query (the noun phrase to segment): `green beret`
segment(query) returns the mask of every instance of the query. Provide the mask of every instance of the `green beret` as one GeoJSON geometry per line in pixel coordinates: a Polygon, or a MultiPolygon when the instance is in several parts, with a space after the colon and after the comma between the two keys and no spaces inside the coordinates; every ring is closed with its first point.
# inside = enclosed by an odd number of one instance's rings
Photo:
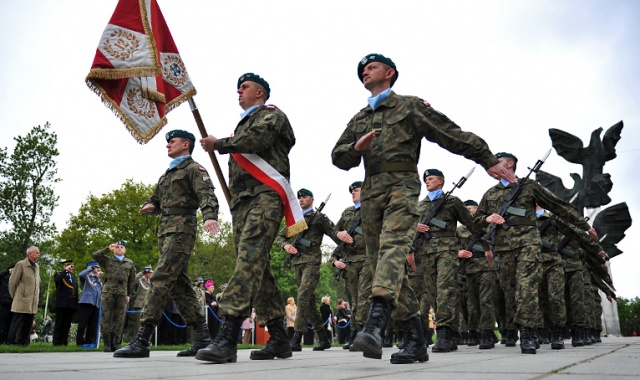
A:
{"type": "Polygon", "coordinates": [[[426,181],[426,178],[429,176],[437,176],[443,178],[444,178],[444,174],[440,170],[436,169],[426,169],[423,175],[423,181],[426,181]]]}
{"type": "Polygon", "coordinates": [[[351,193],[354,189],[361,188],[363,183],[362,181],[357,181],[353,183],[349,186],[349,193],[351,193]]]}
{"type": "Polygon", "coordinates": [[[169,132],[165,135],[165,137],[167,142],[174,138],[182,138],[187,139],[193,141],[195,141],[195,136],[191,133],[187,131],[183,130],[173,130],[169,132]]]}
{"type": "Polygon", "coordinates": [[[247,73],[238,78],[237,86],[238,90],[242,83],[246,81],[251,81],[256,83],[260,85],[265,88],[266,94],[266,99],[264,100],[268,100],[270,96],[270,88],[268,82],[262,78],[258,75],[253,73],[247,73]]]}
{"type": "Polygon", "coordinates": [[[476,201],[472,200],[468,200],[464,202],[464,205],[467,206],[478,206],[478,203],[476,201]]]}
{"type": "Polygon", "coordinates": [[[385,64],[389,66],[395,70],[395,74],[391,81],[391,86],[393,86],[398,77],[399,74],[395,64],[391,59],[384,56],[380,54],[373,53],[366,56],[359,62],[358,67],[358,76],[362,83],[363,81],[363,73],[365,68],[369,63],[374,62],[380,62],[385,64]]]}
{"type": "Polygon", "coordinates": [[[127,242],[124,240],[118,240],[117,243],[118,244],[126,247],[127,242]]]}
{"type": "Polygon", "coordinates": [[[512,159],[517,163],[518,160],[516,156],[510,153],[504,152],[500,152],[495,154],[495,157],[499,159],[499,158],[503,158],[503,157],[512,159]]]}
{"type": "Polygon", "coordinates": [[[303,188],[297,192],[297,197],[299,198],[303,196],[308,196],[313,197],[313,193],[310,190],[303,188]]]}

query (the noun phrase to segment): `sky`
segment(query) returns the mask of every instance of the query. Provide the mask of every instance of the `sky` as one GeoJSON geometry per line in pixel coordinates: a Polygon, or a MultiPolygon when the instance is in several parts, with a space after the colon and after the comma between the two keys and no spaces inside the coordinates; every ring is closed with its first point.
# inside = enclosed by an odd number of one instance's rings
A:
{"type": "MultiPolygon", "coordinates": [[[[356,77],[357,62],[368,53],[380,53],[392,58],[398,67],[399,79],[392,89],[399,94],[419,96],[467,130],[484,138],[494,152],[508,151],[519,157],[518,176],[526,176],[526,167],[534,164],[552,146],[547,129],[556,128],[572,133],[587,143],[594,128],[608,128],[623,119],[625,127],[616,148],[618,157],[605,165],[604,171],[612,175],[612,204],[626,201],[635,219],[640,209],[639,175],[635,163],[640,162],[640,76],[636,73],[640,63],[640,2],[631,0],[415,1],[328,1],[324,2],[272,1],[223,2],[203,0],[158,1],[198,94],[195,99],[209,134],[219,137],[230,136],[239,120],[236,86],[237,78],[247,71],[259,74],[271,84],[271,102],[287,113],[298,141],[290,154],[292,187],[312,189],[317,205],[331,194],[324,211],[335,223],[344,209],[352,204],[347,186],[365,175],[362,165],[347,172],[332,166],[330,152],[351,117],[366,105],[369,94],[356,77]]],[[[0,6],[0,50],[3,56],[0,64],[0,145],[13,150],[15,136],[26,135],[33,126],[49,122],[58,137],[58,176],[63,180],[54,187],[60,199],[52,218],[60,232],[90,194],[99,196],[119,188],[127,179],[148,184],[155,183],[171,161],[166,155],[164,133],[172,129],[186,129],[199,134],[187,103],[168,113],[168,125],[148,143],[141,146],[84,82],[94,57],[99,40],[118,1],[46,0],[0,1],[0,6]]],[[[445,192],[475,165],[477,169],[464,187],[453,192],[462,199],[479,199],[495,182],[476,164],[424,140],[418,169],[439,168],[446,176],[445,192]]],[[[640,235],[639,218],[619,246],[625,253],[612,260],[612,275],[620,297],[640,297],[640,258],[634,248],[640,235]]],[[[566,187],[573,187],[568,173],[583,171],[552,152],[542,169],[563,178],[566,187]]],[[[214,173],[210,158],[197,146],[193,158],[214,173]]],[[[230,221],[230,213],[222,192],[214,179],[221,206],[221,220],[230,221]]],[[[217,156],[227,178],[228,156],[217,156]]]]}

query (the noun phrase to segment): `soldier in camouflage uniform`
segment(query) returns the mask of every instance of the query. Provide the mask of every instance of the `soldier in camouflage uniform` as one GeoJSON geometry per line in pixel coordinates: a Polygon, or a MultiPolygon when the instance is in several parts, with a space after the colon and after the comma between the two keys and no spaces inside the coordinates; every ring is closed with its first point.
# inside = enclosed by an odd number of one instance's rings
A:
{"type": "MultiPolygon", "coordinates": [[[[460,310],[459,299],[460,294],[458,279],[458,256],[459,244],[456,234],[457,223],[459,222],[468,227],[476,235],[481,235],[484,231],[473,222],[473,217],[460,199],[451,194],[446,200],[444,206],[427,225],[418,222],[417,232],[423,234],[418,243],[419,247],[416,254],[420,256],[422,273],[424,277],[426,293],[420,300],[420,312],[427,315],[429,307],[433,307],[438,319],[436,331],[437,341],[431,352],[449,352],[457,349],[457,336],[460,310]]],[[[429,194],[417,205],[421,220],[426,217],[444,194],[442,189],[445,182],[444,175],[439,169],[427,169],[422,176],[429,194]]],[[[408,262],[413,266],[414,255],[410,253],[407,258],[408,262]]],[[[491,250],[486,244],[486,251],[491,250]]]]}
{"type": "Polygon", "coordinates": [[[342,253],[343,257],[337,257],[337,250],[329,259],[331,263],[345,274],[345,287],[352,313],[350,336],[343,348],[350,349],[357,332],[363,327],[370,304],[369,298],[371,293],[372,278],[371,267],[367,259],[366,249],[362,232],[362,224],[360,208],[360,193],[363,181],[357,181],[348,186],[354,206],[345,209],[335,227],[335,235],[345,244],[342,253]],[[347,232],[355,226],[353,236],[347,232]]]}
{"type": "Polygon", "coordinates": [[[153,273],[152,267],[147,266],[140,272],[136,274],[136,289],[135,287],[133,298],[129,304],[130,308],[130,311],[127,315],[127,322],[128,326],[127,330],[133,340],[140,327],[141,313],[150,285],[150,279],[153,273]]]}
{"type": "Polygon", "coordinates": [[[295,274],[295,279],[298,286],[297,301],[297,315],[294,327],[295,333],[290,342],[292,351],[302,351],[301,342],[303,334],[307,331],[307,323],[310,323],[314,331],[318,336],[318,343],[312,350],[321,351],[331,347],[331,340],[325,328],[328,322],[322,319],[317,306],[314,293],[320,278],[320,267],[322,259],[321,243],[324,235],[329,236],[335,243],[341,242],[335,235],[335,225],[327,216],[321,213],[316,216],[317,212],[313,208],[313,194],[310,190],[302,188],[297,193],[308,229],[299,233],[303,236],[299,241],[298,249],[290,243],[297,241],[298,234],[288,239],[284,230],[277,236],[276,242],[284,251],[293,256],[292,260],[295,274]]]}
{"type": "MultiPolygon", "coordinates": [[[[494,348],[494,336],[493,329],[495,321],[494,290],[497,285],[494,266],[486,259],[487,254],[484,248],[479,244],[475,245],[472,251],[466,251],[469,240],[473,237],[471,231],[464,225],[460,225],[456,231],[461,249],[457,257],[469,259],[466,265],[466,275],[468,291],[467,295],[469,320],[468,324],[469,330],[469,339],[468,346],[478,345],[478,331],[480,335],[479,349],[489,349],[494,348]]],[[[474,200],[468,200],[463,203],[471,214],[475,215],[478,205],[474,200]]]]}
{"type": "Polygon", "coordinates": [[[177,356],[194,356],[199,348],[203,348],[211,341],[206,322],[191,286],[191,282],[188,274],[188,262],[195,243],[197,230],[197,209],[202,211],[204,231],[215,234],[219,232],[218,215],[218,203],[212,182],[206,170],[191,158],[196,137],[188,131],[174,130],[166,134],[168,156],[172,158],[168,169],[161,177],[151,197],[138,212],[142,214],[158,213],[162,215],[157,233],[160,255],[158,264],[150,279],[151,287],[147,295],[142,313],[141,326],[137,336],[129,345],[115,352],[114,357],[149,357],[149,341],[154,329],[159,323],[170,296],[187,325],[195,330],[196,339],[188,350],[178,352],[177,356]]]}
{"type": "Polygon", "coordinates": [[[206,312],[205,307],[206,303],[205,296],[206,291],[204,287],[204,279],[201,277],[199,277],[194,280],[195,284],[193,287],[193,289],[195,293],[197,301],[200,306],[201,311],[200,311],[203,316],[205,316],[206,312]]]}
{"type": "Polygon", "coordinates": [[[358,76],[372,96],[369,100],[369,105],[356,114],[348,124],[332,151],[332,160],[334,165],[344,170],[359,166],[364,157],[365,177],[361,193],[363,229],[367,251],[374,276],[372,288],[372,304],[368,318],[362,331],[357,334],[354,344],[367,357],[382,358],[382,335],[392,309],[395,317],[402,322],[405,333],[405,348],[391,356],[391,363],[410,363],[428,360],[428,356],[421,324],[419,306],[410,284],[405,267],[406,255],[409,251],[419,216],[417,205],[420,189],[420,182],[417,170],[421,141],[424,137],[454,153],[462,155],[483,165],[495,179],[503,175],[512,176],[499,165],[484,141],[474,134],[463,131],[444,115],[436,111],[427,103],[417,97],[397,95],[390,90],[399,75],[395,65],[390,59],[378,54],[369,54],[358,63],[358,76]]]}
{"type": "MultiPolygon", "coordinates": [[[[500,258],[499,277],[501,286],[505,294],[507,329],[510,330],[511,341],[514,342],[516,325],[520,327],[520,344],[522,354],[536,354],[536,348],[533,338],[533,329],[537,327],[538,311],[538,285],[542,275],[540,235],[537,228],[535,211],[536,203],[553,212],[562,218],[595,236],[595,232],[575,209],[568,203],[559,199],[543,187],[531,179],[522,184],[523,190],[503,217],[496,213],[515,185],[502,179],[498,184],[489,189],[483,196],[476,215],[476,220],[484,229],[492,223],[508,226],[507,230],[499,227],[494,237],[494,251],[500,258]]],[[[496,155],[502,165],[515,174],[517,159],[513,154],[501,152],[496,155]]]]}
{"type": "Polygon", "coordinates": [[[134,291],[136,270],[134,263],[129,259],[125,257],[126,249],[126,241],[120,240],[116,243],[112,243],[106,248],[98,251],[92,254],[93,259],[97,261],[106,274],[107,279],[103,286],[101,299],[102,313],[100,330],[104,343],[104,352],[109,352],[117,350],[122,339],[126,308],[134,291]],[[109,251],[113,252],[114,256],[106,256],[109,251]]]}
{"type": "Polygon", "coordinates": [[[259,326],[267,326],[270,337],[262,350],[252,352],[250,357],[253,361],[292,357],[289,340],[283,324],[284,316],[284,305],[270,265],[270,252],[284,213],[285,205],[277,192],[257,179],[238,162],[248,154],[253,154],[287,181],[291,175],[288,155],[295,142],[294,133],[286,115],[274,105],[264,105],[270,94],[270,87],[264,79],[252,72],[241,76],[237,83],[240,106],[244,111],[232,137],[216,139],[213,135],[201,140],[202,147],[209,152],[216,150],[221,154],[232,154],[229,160],[229,178],[232,197],[230,205],[237,259],[235,270],[219,303],[220,313],[224,321],[219,333],[211,344],[197,353],[196,359],[219,363],[235,362],[237,358],[237,341],[240,327],[244,319],[250,316],[252,307],[255,308],[259,326]]]}

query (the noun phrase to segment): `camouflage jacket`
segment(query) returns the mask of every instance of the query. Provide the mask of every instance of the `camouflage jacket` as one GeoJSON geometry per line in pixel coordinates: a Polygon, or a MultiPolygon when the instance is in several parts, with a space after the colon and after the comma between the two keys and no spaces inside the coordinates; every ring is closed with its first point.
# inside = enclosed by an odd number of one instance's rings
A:
{"type": "MultiPolygon", "coordinates": [[[[232,137],[219,139],[214,146],[220,154],[233,153],[257,154],[289,181],[290,175],[290,167],[288,155],[291,149],[295,144],[295,137],[287,116],[279,109],[272,105],[262,105],[241,120],[238,124],[232,137]]],[[[248,172],[243,169],[234,159],[229,157],[229,186],[232,197],[230,208],[232,209],[246,197],[252,197],[262,192],[273,190],[257,180],[248,172]]]]}
{"type": "MultiPolygon", "coordinates": [[[[478,244],[477,244],[472,251],[474,257],[466,262],[466,273],[476,273],[496,270],[496,264],[492,268],[485,255],[484,248],[478,244]]],[[[459,244],[460,249],[466,249],[470,239],[472,238],[472,234],[466,225],[459,225],[456,231],[456,234],[459,244]]]]}
{"type": "Polygon", "coordinates": [[[108,293],[126,296],[133,296],[136,284],[135,278],[136,274],[136,269],[133,261],[125,257],[122,261],[118,260],[110,251],[108,247],[92,254],[93,259],[97,261],[102,269],[105,273],[106,281],[103,286],[102,291],[103,294],[108,293]]]}
{"type": "MultiPolygon", "coordinates": [[[[351,244],[345,244],[342,253],[346,260],[346,262],[358,262],[366,260],[366,247],[362,230],[362,223],[360,222],[352,236],[355,241],[351,244]]],[[[356,208],[352,206],[345,209],[335,227],[334,236],[340,231],[348,231],[352,226],[352,225],[361,214],[360,208],[356,208]]],[[[335,250],[329,260],[332,264],[338,258],[335,250]]],[[[343,242],[338,241],[338,245],[343,242]]]]}
{"type": "MultiPolygon", "coordinates": [[[[524,184],[524,188],[504,217],[507,229],[498,227],[493,243],[494,252],[508,251],[531,245],[540,246],[540,235],[537,227],[536,216],[536,203],[556,214],[561,218],[587,231],[590,227],[572,205],[558,198],[536,182],[529,179],[524,184]]],[[[474,219],[483,228],[487,228],[489,225],[484,218],[498,211],[515,184],[510,184],[506,187],[500,182],[485,193],[480,203],[474,219]]]]}
{"type": "MultiPolygon", "coordinates": [[[[581,265],[580,260],[580,249],[596,254],[602,250],[599,244],[587,234],[561,219],[557,217],[551,221],[551,223],[541,236],[542,250],[542,262],[566,259],[562,261],[574,260],[578,267],[581,265]],[[576,242],[575,246],[570,244],[563,250],[566,254],[557,253],[556,247],[561,243],[565,236],[570,239],[570,242],[576,242]],[[548,249],[550,245],[552,249],[548,249]]],[[[552,216],[551,212],[545,211],[538,220],[538,226],[539,228],[552,216]]]]}
{"type": "Polygon", "coordinates": [[[332,151],[332,161],[336,167],[345,170],[358,166],[364,157],[365,177],[360,200],[365,201],[369,198],[388,192],[390,187],[395,185],[417,187],[419,191],[420,183],[417,173],[417,164],[419,159],[422,137],[434,142],[453,153],[461,155],[487,168],[499,163],[483,139],[470,132],[465,132],[447,117],[434,109],[421,99],[411,96],[401,96],[393,92],[374,110],[369,106],[365,107],[353,117],[338,140],[332,151]],[[363,152],[355,152],[354,145],[361,137],[374,130],[379,133],[369,148],[363,152]]]}
{"type": "MultiPolygon", "coordinates": [[[[304,234],[297,249],[300,254],[293,257],[292,263],[295,265],[302,264],[320,264],[322,257],[321,246],[324,234],[328,236],[337,244],[341,241],[335,235],[334,231],[335,227],[334,223],[325,215],[321,213],[311,222],[312,218],[316,213],[316,211],[311,211],[303,215],[308,226],[308,229],[299,233],[304,234]]],[[[282,229],[275,240],[279,246],[283,247],[287,244],[293,244],[297,238],[298,234],[294,236],[290,238],[286,238],[286,229],[282,229]]]]}
{"type": "MultiPolygon", "coordinates": [[[[455,251],[456,256],[459,249],[459,242],[456,235],[457,221],[468,227],[477,236],[481,236],[484,231],[479,225],[475,224],[472,215],[460,199],[454,196],[449,196],[446,201],[444,206],[432,220],[429,224],[429,231],[425,233],[421,241],[422,245],[418,251],[421,254],[434,254],[440,252],[451,251],[455,251]],[[425,239],[430,236],[431,238],[425,239]]],[[[419,202],[418,208],[421,221],[430,211],[436,204],[439,198],[432,202],[427,195],[423,200],[419,202]]],[[[490,250],[489,246],[485,244],[485,249],[490,250]]]]}
{"type": "Polygon", "coordinates": [[[190,157],[189,157],[175,167],[166,171],[160,178],[152,196],[147,202],[155,206],[154,214],[160,213],[162,217],[158,229],[158,237],[173,233],[187,233],[195,236],[197,231],[197,211],[199,207],[205,221],[210,219],[217,220],[218,216],[218,203],[212,182],[206,170],[190,157]]]}

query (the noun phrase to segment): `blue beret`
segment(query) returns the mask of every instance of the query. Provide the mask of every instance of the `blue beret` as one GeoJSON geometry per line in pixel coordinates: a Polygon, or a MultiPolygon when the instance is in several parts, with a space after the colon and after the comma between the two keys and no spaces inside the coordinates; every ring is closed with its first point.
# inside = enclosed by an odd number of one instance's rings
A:
{"type": "Polygon", "coordinates": [[[258,75],[253,73],[247,73],[245,74],[244,74],[238,79],[237,86],[238,89],[243,82],[247,81],[251,81],[256,83],[260,85],[265,88],[266,94],[266,99],[264,100],[268,100],[270,96],[270,88],[268,82],[262,78],[258,75]]]}
{"type": "Polygon", "coordinates": [[[467,206],[478,206],[478,203],[476,201],[472,200],[468,200],[464,202],[464,205],[467,206]]]}
{"type": "Polygon", "coordinates": [[[363,82],[363,73],[365,68],[369,63],[374,62],[380,62],[385,64],[389,66],[395,70],[395,74],[391,81],[391,86],[393,86],[398,77],[399,74],[395,64],[391,59],[384,56],[380,54],[373,53],[366,56],[359,62],[358,67],[358,76],[361,82],[363,82]]]}
{"type": "Polygon", "coordinates": [[[173,130],[169,132],[165,135],[165,137],[167,142],[174,138],[182,138],[187,139],[193,141],[195,141],[195,136],[191,133],[187,131],[183,130],[173,130]]]}
{"type": "Polygon", "coordinates": [[[299,198],[303,196],[308,196],[313,197],[313,193],[310,190],[303,188],[297,192],[297,197],[299,198]]]}
{"type": "Polygon", "coordinates": [[[87,263],[87,268],[92,267],[99,267],[99,263],[96,261],[91,261],[87,263]]]}
{"type": "Polygon", "coordinates": [[[363,183],[362,181],[357,181],[353,183],[349,186],[349,193],[351,193],[354,189],[359,188],[361,188],[363,183]]]}
{"type": "Polygon", "coordinates": [[[443,178],[444,178],[444,176],[443,172],[437,169],[426,169],[423,175],[423,181],[426,181],[426,178],[429,176],[437,176],[443,178]]]}
{"type": "Polygon", "coordinates": [[[500,152],[495,154],[495,157],[499,159],[499,158],[503,158],[503,157],[512,159],[517,163],[518,160],[516,156],[510,153],[504,152],[500,152]]]}
{"type": "Polygon", "coordinates": [[[126,247],[127,242],[124,240],[118,240],[117,243],[118,244],[126,247]]]}

